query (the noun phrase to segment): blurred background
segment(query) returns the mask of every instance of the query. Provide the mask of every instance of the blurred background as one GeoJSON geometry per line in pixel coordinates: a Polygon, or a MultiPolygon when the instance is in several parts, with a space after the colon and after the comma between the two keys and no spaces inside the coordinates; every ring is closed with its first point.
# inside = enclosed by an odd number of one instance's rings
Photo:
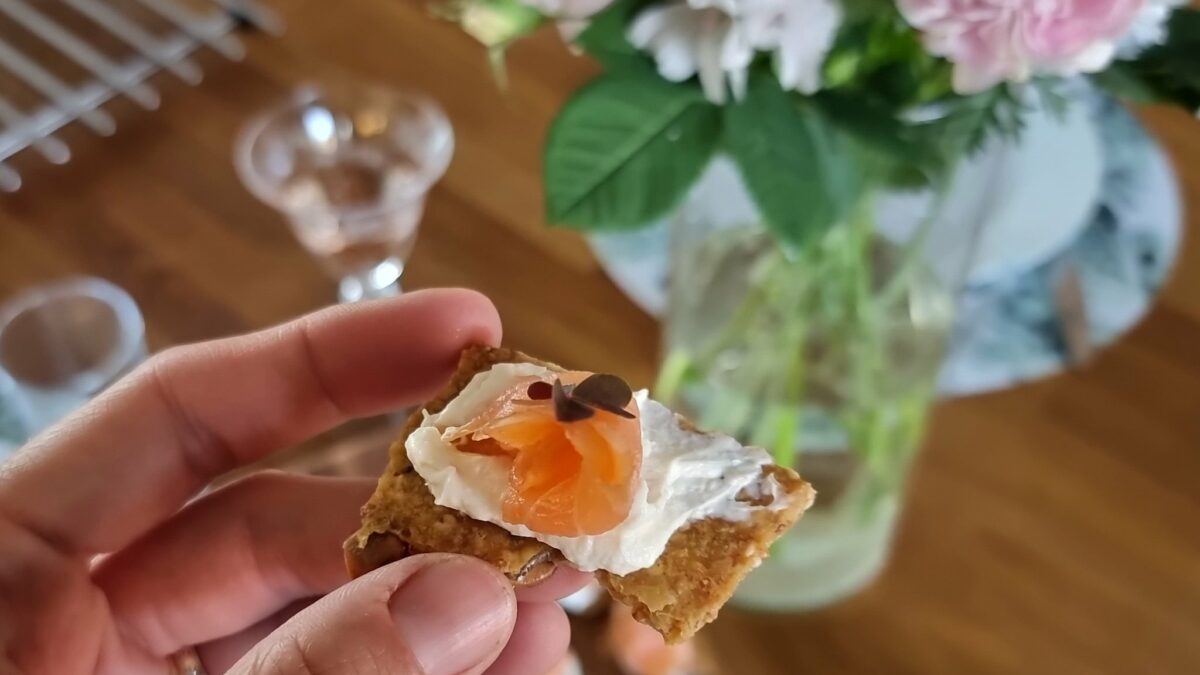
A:
{"type": "MultiPolygon", "coordinates": [[[[1140,75],[1200,54],[1200,36],[1181,7],[1165,38],[1094,77],[966,92],[952,54],[909,56],[915,37],[871,63],[878,50],[838,32],[814,58],[820,91],[788,76],[789,42],[712,75],[701,63],[671,63],[669,45],[704,43],[703,29],[679,37],[649,3],[461,2],[435,8],[414,1],[0,0],[0,458],[158,349],[267,327],[323,306],[435,286],[470,286],[491,296],[504,319],[506,345],[570,367],[618,373],[711,427],[762,446],[799,469],[822,494],[812,511],[685,653],[638,655],[628,619],[591,598],[575,598],[575,649],[586,674],[749,673],[1200,673],[1200,413],[1200,252],[1200,132],[1193,89],[1140,75]],[[1141,96],[1194,107],[1125,104],[1133,74],[1141,96]],[[918,73],[909,92],[890,93],[899,73],[918,73]]],[[[269,459],[271,466],[329,474],[377,474],[398,417],[359,421],[269,459]]],[[[672,6],[707,13],[735,32],[738,2],[672,6]]],[[[933,35],[902,3],[881,16],[933,35]]],[[[848,9],[835,11],[837,26],[867,22],[848,9]]]]}

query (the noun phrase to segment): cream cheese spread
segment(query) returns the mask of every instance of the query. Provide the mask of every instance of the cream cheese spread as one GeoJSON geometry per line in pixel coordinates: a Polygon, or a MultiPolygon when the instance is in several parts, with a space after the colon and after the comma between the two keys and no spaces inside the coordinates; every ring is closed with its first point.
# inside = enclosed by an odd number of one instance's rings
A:
{"type": "Polygon", "coordinates": [[[699,433],[682,428],[675,414],[642,391],[635,393],[639,411],[643,456],[638,486],[629,515],[618,526],[602,534],[570,537],[547,535],[504,521],[501,514],[511,460],[505,457],[461,452],[449,442],[456,429],[478,415],[515,383],[532,376],[551,381],[556,373],[536,364],[506,363],[477,374],[461,393],[439,413],[426,415],[422,425],[408,437],[405,448],[416,471],[424,478],[437,504],[460,511],[477,520],[494,523],[516,535],[535,538],[560,551],[573,564],[586,572],[601,569],[621,575],[651,566],[663,552],[671,535],[689,522],[712,517],[738,521],[747,517],[753,508],[734,499],[741,490],[776,492],[775,486],[760,484],[761,468],[772,461],[764,450],[743,448],[735,439],[724,435],[699,433]]]}

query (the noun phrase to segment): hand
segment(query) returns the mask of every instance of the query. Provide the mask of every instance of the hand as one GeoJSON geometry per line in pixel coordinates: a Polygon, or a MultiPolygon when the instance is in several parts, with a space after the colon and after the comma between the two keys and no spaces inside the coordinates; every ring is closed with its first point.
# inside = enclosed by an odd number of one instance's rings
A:
{"type": "Polygon", "coordinates": [[[189,502],[212,478],[354,417],[376,414],[423,401],[444,384],[465,344],[498,342],[501,326],[491,302],[472,292],[444,290],[413,293],[396,300],[335,307],[261,333],[168,350],[152,359],[80,411],[33,441],[0,471],[0,672],[30,675],[166,675],[173,672],[172,654],[195,645],[207,672],[348,674],[471,673],[526,675],[545,672],[564,654],[569,631],[565,617],[552,600],[581,586],[584,576],[563,569],[541,586],[516,592],[501,574],[477,560],[449,555],[415,556],[346,583],[340,544],[357,526],[359,509],[375,482],[260,473],[189,502]]]}

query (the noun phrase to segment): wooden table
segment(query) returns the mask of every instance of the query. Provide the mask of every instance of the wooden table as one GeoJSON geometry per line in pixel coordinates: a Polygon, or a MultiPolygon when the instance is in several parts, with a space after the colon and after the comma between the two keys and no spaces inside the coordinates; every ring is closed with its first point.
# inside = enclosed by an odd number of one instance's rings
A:
{"type": "MultiPolygon", "coordinates": [[[[32,283],[72,274],[99,274],[130,290],[146,313],[151,347],[226,335],[268,325],[327,304],[335,290],[293,240],[277,214],[245,192],[231,169],[231,139],[246,115],[275,100],[298,78],[356,76],[423,89],[445,104],[459,135],[455,163],[430,200],[420,242],[405,278],[409,287],[464,285],[491,294],[505,319],[506,343],[555,360],[623,373],[640,386],[649,382],[656,364],[657,326],[610,283],[577,235],[544,227],[538,159],[545,127],[568,93],[597,70],[585,60],[568,56],[549,31],[512,50],[507,93],[494,85],[481,50],[451,26],[434,22],[418,3],[395,0],[344,0],[338,3],[281,1],[290,30],[284,39],[251,38],[249,63],[234,66],[206,57],[207,82],[191,91],[164,79],[165,107],[153,116],[113,104],[122,132],[103,142],[72,129],[76,160],[60,169],[23,157],[26,190],[0,200],[0,296],[32,283]]],[[[740,675],[886,673],[1184,674],[1200,672],[1200,325],[1200,251],[1194,246],[1200,211],[1200,124],[1181,113],[1153,110],[1144,115],[1177,162],[1190,209],[1188,246],[1157,308],[1141,326],[1082,371],[1004,393],[953,401],[939,407],[925,452],[918,463],[892,566],[872,588],[842,605],[804,616],[755,614],[729,609],[707,633],[725,672],[740,675]]]]}

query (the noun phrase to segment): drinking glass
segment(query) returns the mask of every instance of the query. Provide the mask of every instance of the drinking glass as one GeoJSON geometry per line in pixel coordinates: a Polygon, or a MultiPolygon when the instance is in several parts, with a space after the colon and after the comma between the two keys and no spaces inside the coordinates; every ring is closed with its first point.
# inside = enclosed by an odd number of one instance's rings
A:
{"type": "Polygon", "coordinates": [[[253,194],[285,215],[296,237],[330,275],[339,281],[339,298],[344,302],[399,294],[399,280],[415,242],[427,192],[444,173],[453,153],[454,135],[446,115],[426,95],[363,84],[333,85],[306,85],[296,90],[290,100],[251,119],[239,135],[235,149],[235,163],[241,179],[253,194]]]}
{"type": "MultiPolygon", "coordinates": [[[[0,309],[0,369],[8,376],[0,378],[0,404],[9,429],[19,429],[27,437],[48,426],[80,406],[145,359],[144,322],[136,304],[126,292],[103,279],[83,277],[30,288],[9,299],[0,309]]],[[[9,431],[13,445],[26,439],[17,437],[19,431],[9,431]]]]}

